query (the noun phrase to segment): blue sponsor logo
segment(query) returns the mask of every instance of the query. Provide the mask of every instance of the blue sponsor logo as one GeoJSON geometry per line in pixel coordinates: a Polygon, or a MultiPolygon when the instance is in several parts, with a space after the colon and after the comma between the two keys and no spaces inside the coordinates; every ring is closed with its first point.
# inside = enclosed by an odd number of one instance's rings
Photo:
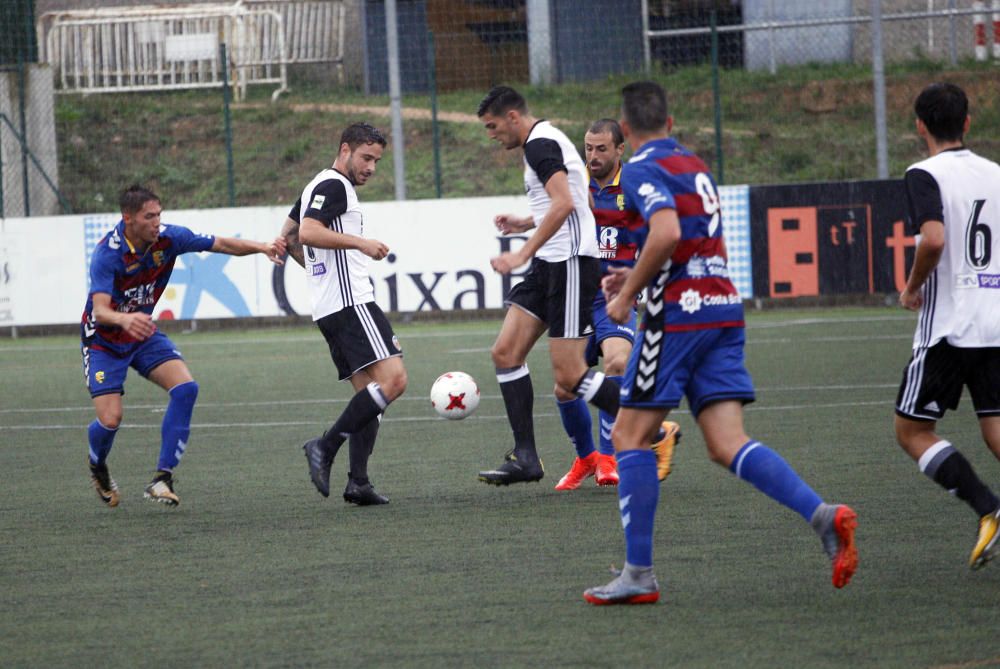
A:
{"type": "Polygon", "coordinates": [[[978,274],[979,287],[983,288],[1000,289],[1000,274],[978,274]]]}
{"type": "Polygon", "coordinates": [[[325,274],[327,270],[326,271],[325,263],[318,263],[312,266],[312,276],[317,276],[325,274]]]}

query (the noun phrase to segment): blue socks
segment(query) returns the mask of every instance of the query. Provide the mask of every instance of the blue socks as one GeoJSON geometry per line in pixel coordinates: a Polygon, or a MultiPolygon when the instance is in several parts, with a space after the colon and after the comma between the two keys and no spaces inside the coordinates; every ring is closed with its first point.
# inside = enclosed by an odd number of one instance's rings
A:
{"type": "Polygon", "coordinates": [[[617,458],[620,481],[618,487],[620,512],[625,536],[626,548],[626,558],[629,565],[640,567],[652,567],[652,545],[654,521],[659,492],[659,486],[655,454],[650,450],[638,449],[619,452],[617,458]]]}
{"type": "Polygon", "coordinates": [[[164,417],[161,430],[161,449],[157,469],[161,471],[172,471],[177,465],[185,450],[190,433],[190,427],[194,405],[198,394],[198,385],[194,380],[176,386],[169,391],[169,401],[164,417]]]}
{"type": "Polygon", "coordinates": [[[752,484],[759,490],[773,499],[798,513],[808,522],[822,500],[798,475],[779,454],[759,442],[751,440],[741,448],[730,465],[730,470],[740,478],[752,484]]]}
{"type": "Polygon", "coordinates": [[[589,407],[582,398],[578,397],[565,402],[557,400],[557,404],[564,428],[575,448],[578,458],[585,458],[595,450],[592,435],[592,421],[589,407]]]}
{"type": "MultiPolygon", "coordinates": [[[[600,409],[599,414],[600,434],[598,447],[598,451],[603,455],[614,455],[614,448],[611,436],[611,432],[614,426],[616,420],[616,416],[600,409]]],[[[609,376],[608,379],[620,387],[623,385],[623,376],[609,376]]]]}
{"type": "Polygon", "coordinates": [[[112,430],[105,427],[96,419],[89,426],[88,431],[89,451],[90,463],[99,465],[105,462],[113,444],[117,429],[112,430]]]}

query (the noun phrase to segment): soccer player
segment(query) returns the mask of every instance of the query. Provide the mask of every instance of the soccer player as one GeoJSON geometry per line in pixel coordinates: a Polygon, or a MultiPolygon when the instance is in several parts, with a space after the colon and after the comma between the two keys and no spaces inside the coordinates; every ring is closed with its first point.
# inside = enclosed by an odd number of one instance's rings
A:
{"type": "Polygon", "coordinates": [[[365,123],[356,123],[343,130],[333,167],[321,171],[308,183],[290,213],[282,233],[293,236],[292,255],[303,257],[310,290],[313,317],[325,339],[341,380],[349,380],[355,393],[340,416],[322,436],[308,441],[303,446],[313,484],[324,498],[329,496],[331,467],[341,445],[349,438],[350,470],[343,500],[360,506],[385,504],[390,501],[375,490],[366,470],[384,410],[406,390],[407,378],[400,345],[386,316],[375,302],[373,286],[368,271],[368,259],[383,260],[390,250],[383,242],[363,237],[363,216],[355,189],[372,178],[387,142],[379,130],[365,123]]]}
{"type": "Polygon", "coordinates": [[[919,236],[913,267],[899,299],[902,307],[920,312],[910,360],[905,370],[895,406],[895,432],[900,445],[917,463],[924,474],[968,504],[979,518],[978,537],[968,562],[972,569],[979,569],[996,554],[1000,520],[1000,499],[982,482],[961,452],[936,433],[936,423],[948,409],[957,409],[963,385],[968,387],[984,440],[995,456],[1000,459],[1000,271],[995,254],[1000,255],[1000,165],[972,153],[962,141],[969,128],[968,101],[963,89],[949,83],[935,83],[926,87],[915,100],[916,131],[926,144],[930,157],[909,167],[904,178],[911,230],[919,236]]]}
{"type": "MultiPolygon", "coordinates": [[[[584,136],[585,157],[590,177],[589,188],[596,224],[602,277],[633,266],[646,226],[637,210],[626,208],[620,180],[625,141],[617,121],[605,118],[594,122],[584,136]]],[[[619,480],[611,435],[616,415],[599,410],[600,430],[598,448],[594,447],[590,412],[584,400],[564,391],[557,385],[555,391],[560,416],[577,454],[570,469],[554,487],[558,490],[575,490],[588,478],[594,476],[598,485],[617,485],[619,480]]],[[[588,340],[586,354],[587,366],[597,366],[599,356],[604,359],[604,374],[620,386],[624,369],[632,349],[636,326],[636,310],[632,308],[626,322],[619,324],[610,320],[605,312],[606,303],[603,293],[598,291],[592,306],[595,331],[588,340]]],[[[662,437],[651,447],[657,457],[658,479],[663,481],[670,472],[673,450],[681,435],[678,423],[664,421],[662,437]]]]}
{"type": "Polygon", "coordinates": [[[168,392],[169,400],[162,424],[160,455],[153,481],[145,488],[145,498],[173,506],[180,504],[171,475],[188,446],[191,418],[199,387],[172,341],[153,324],[152,312],[169,280],[177,257],[184,253],[208,251],[240,256],[261,252],[280,265],[286,242],[279,238],[267,244],[243,239],[197,235],[183,226],[161,224],[161,201],[157,195],[141,185],[132,185],[120,195],[121,221],[95,246],[90,269],[90,291],[81,322],[83,370],[97,416],[88,428],[90,479],[102,501],[111,508],[120,504],[119,488],[108,471],[107,460],[123,415],[124,383],[129,366],[168,392]]]}
{"type": "Polygon", "coordinates": [[[478,115],[489,137],[510,150],[523,148],[525,188],[531,213],[527,218],[504,213],[494,218],[494,224],[504,234],[538,227],[534,234],[516,251],[505,253],[491,260],[492,267],[503,275],[527,263],[532,263],[523,281],[512,289],[504,301],[509,307],[491,353],[515,443],[498,468],[479,472],[479,480],[494,485],[539,481],[545,474],[536,449],[533,426],[533,387],[525,359],[539,337],[548,331],[550,356],[556,384],[565,395],[580,396],[612,414],[617,412],[619,387],[602,373],[588,369],[584,359],[587,338],[594,332],[591,310],[599,285],[599,263],[594,217],[589,205],[586,170],[578,153],[565,134],[546,121],[533,118],[523,97],[512,88],[500,85],[489,91],[478,107],[478,115]]]}
{"type": "Polygon", "coordinates": [[[621,180],[627,206],[636,208],[648,225],[648,235],[632,272],[605,278],[602,285],[609,294],[608,316],[618,323],[626,322],[636,294],[648,284],[648,298],[639,341],[630,358],[622,389],[622,400],[613,434],[619,469],[619,503],[626,544],[626,562],[620,575],[606,585],[587,589],[583,597],[592,604],[636,604],[657,602],[660,591],[652,567],[653,526],[659,491],[655,457],[646,444],[670,409],[678,407],[684,395],[702,432],[710,458],[780,503],[800,514],[816,531],[833,564],[832,582],[837,589],[846,585],[858,565],[854,537],[857,514],[847,506],[826,504],[776,452],[745,434],[743,422],[743,405],[754,400],[754,388],[744,364],[744,323],[742,302],[728,275],[718,190],[705,163],[669,136],[672,123],[664,90],[654,82],[635,82],[623,88],[622,131],[636,153],[624,168],[621,180]]]}

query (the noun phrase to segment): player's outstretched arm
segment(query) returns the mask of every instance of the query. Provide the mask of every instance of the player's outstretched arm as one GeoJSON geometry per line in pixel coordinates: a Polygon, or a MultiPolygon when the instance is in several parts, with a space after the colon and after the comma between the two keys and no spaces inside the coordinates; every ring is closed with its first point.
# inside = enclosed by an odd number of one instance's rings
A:
{"type": "Polygon", "coordinates": [[[286,249],[286,243],[284,237],[278,237],[267,243],[228,237],[216,237],[210,250],[214,252],[237,256],[244,256],[259,253],[265,254],[272,262],[279,265],[283,264],[283,259],[286,249]]]}
{"type": "Polygon", "coordinates": [[[384,243],[374,239],[369,239],[354,235],[333,231],[320,221],[307,216],[302,220],[299,232],[301,243],[311,247],[327,249],[347,249],[358,250],[375,260],[382,260],[389,252],[389,247],[384,243]]]}
{"type": "Polygon", "coordinates": [[[649,221],[649,236],[633,269],[627,276],[620,292],[607,306],[607,315],[618,324],[624,322],[636,296],[666,264],[671,257],[680,239],[681,233],[680,223],[675,209],[663,208],[654,212],[649,221]]]}
{"type": "Polygon", "coordinates": [[[299,232],[300,224],[288,216],[283,226],[279,236],[285,240],[288,253],[300,266],[305,267],[303,246],[299,237],[299,232]]]}
{"type": "Polygon", "coordinates": [[[545,189],[550,198],[550,205],[542,221],[538,223],[536,231],[518,251],[505,253],[491,260],[491,265],[495,271],[505,275],[531,260],[540,247],[557,232],[574,208],[567,175],[565,171],[558,171],[551,175],[545,185],[545,189]]]}

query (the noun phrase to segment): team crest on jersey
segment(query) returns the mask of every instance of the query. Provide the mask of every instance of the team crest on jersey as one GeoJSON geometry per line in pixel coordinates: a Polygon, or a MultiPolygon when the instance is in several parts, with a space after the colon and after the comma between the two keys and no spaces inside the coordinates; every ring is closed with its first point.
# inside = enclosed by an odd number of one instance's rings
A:
{"type": "Polygon", "coordinates": [[[96,382],[102,385],[105,380],[105,372],[103,371],[97,371],[94,376],[96,382]]]}
{"type": "Polygon", "coordinates": [[[392,337],[392,342],[395,348],[400,351],[402,350],[401,347],[398,337],[394,334],[392,337]]]}
{"type": "Polygon", "coordinates": [[[616,198],[616,204],[619,211],[625,210],[625,198],[624,194],[618,194],[616,198]]]}
{"type": "Polygon", "coordinates": [[[153,252],[152,256],[154,264],[158,266],[162,265],[164,261],[164,254],[162,250],[158,250],[153,252]]]}
{"type": "Polygon", "coordinates": [[[131,273],[137,270],[141,267],[141,263],[136,262],[138,263],[129,264],[126,268],[126,273],[131,273]]]}

